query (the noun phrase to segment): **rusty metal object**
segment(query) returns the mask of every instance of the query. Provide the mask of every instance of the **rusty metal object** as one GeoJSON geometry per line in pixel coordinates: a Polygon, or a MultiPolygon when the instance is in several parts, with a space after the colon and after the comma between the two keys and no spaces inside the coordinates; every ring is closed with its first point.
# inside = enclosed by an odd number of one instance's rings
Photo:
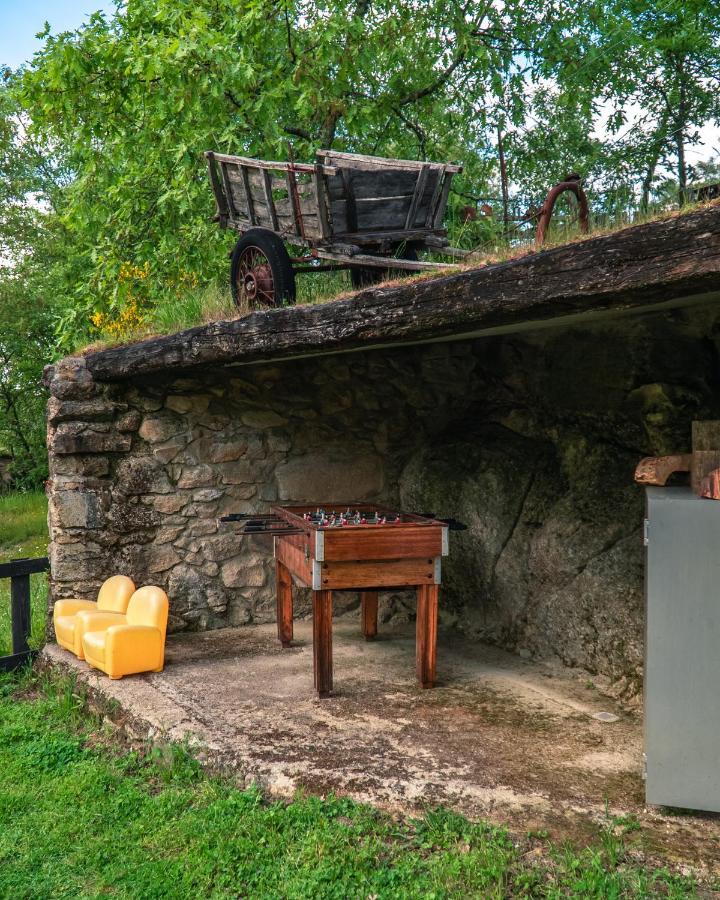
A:
{"type": "Polygon", "coordinates": [[[573,173],[553,187],[548,193],[542,207],[539,212],[539,216],[535,240],[536,247],[542,246],[545,240],[547,232],[555,205],[560,195],[567,191],[573,193],[577,199],[579,208],[579,221],[580,229],[583,234],[589,233],[589,212],[587,198],[582,188],[580,176],[573,173]]]}
{"type": "Polygon", "coordinates": [[[699,497],[720,500],[720,420],[692,422],[692,453],[643,458],[636,467],[635,476],[636,483],[647,485],[664,486],[672,474],[680,472],[690,473],[690,484],[693,491],[699,497]]]}
{"type": "Polygon", "coordinates": [[[634,479],[636,483],[649,485],[664,486],[671,475],[677,472],[690,472],[692,464],[692,454],[683,454],[657,457],[644,457],[636,467],[634,479]]]}
{"type": "Polygon", "coordinates": [[[700,497],[708,499],[720,500],[720,469],[714,469],[700,481],[700,497]]]}

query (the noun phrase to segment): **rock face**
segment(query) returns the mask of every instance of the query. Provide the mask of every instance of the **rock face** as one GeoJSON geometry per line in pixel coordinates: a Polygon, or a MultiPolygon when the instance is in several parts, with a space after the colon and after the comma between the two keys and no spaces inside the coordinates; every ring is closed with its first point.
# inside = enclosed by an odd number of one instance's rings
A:
{"type": "MultiPolygon", "coordinates": [[[[606,324],[306,360],[220,369],[178,378],[169,367],[166,378],[99,384],[92,380],[82,359],[65,360],[48,371],[52,597],[93,596],[102,580],[116,571],[165,587],[171,598],[171,629],[201,629],[274,619],[272,548],[261,539],[240,540],[216,519],[225,512],[264,512],[272,502],[372,500],[461,519],[469,529],[451,533],[450,556],[444,566],[440,616],[465,632],[530,655],[552,656],[621,681],[631,691],[641,677],[643,605],[641,528],[643,497],[631,478],[639,456],[688,451],[692,418],[720,418],[717,321],[702,309],[618,320],[606,324]]],[[[384,617],[409,614],[405,599],[383,600],[384,617]]],[[[300,595],[297,612],[307,611],[306,598],[300,595]]]]}

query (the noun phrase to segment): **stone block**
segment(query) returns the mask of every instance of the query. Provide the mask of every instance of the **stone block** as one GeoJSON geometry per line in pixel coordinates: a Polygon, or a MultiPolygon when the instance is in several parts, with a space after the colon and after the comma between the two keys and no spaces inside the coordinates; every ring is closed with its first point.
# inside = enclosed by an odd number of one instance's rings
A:
{"type": "Polygon", "coordinates": [[[204,518],[215,517],[217,513],[217,507],[215,503],[192,503],[183,509],[182,515],[188,518],[204,518]]]}
{"type": "Polygon", "coordinates": [[[158,396],[152,395],[138,388],[133,388],[127,392],[127,398],[131,405],[141,412],[150,413],[155,412],[161,409],[163,405],[162,399],[158,396]]]}
{"type": "Polygon", "coordinates": [[[203,546],[205,550],[205,554],[208,561],[221,561],[236,557],[241,546],[240,541],[244,540],[233,533],[228,532],[224,532],[208,536],[203,539],[203,546]]]}
{"type": "Polygon", "coordinates": [[[110,469],[110,462],[107,457],[99,456],[84,456],[75,455],[71,456],[50,456],[50,476],[70,476],[99,478],[108,474],[110,469]]]}
{"type": "Polygon", "coordinates": [[[156,545],[151,544],[143,546],[132,545],[126,548],[128,562],[139,583],[145,583],[148,575],[155,575],[166,571],[170,569],[181,561],[180,557],[171,544],[156,545]]]}
{"type": "Polygon", "coordinates": [[[161,545],[174,542],[183,533],[184,529],[182,526],[167,526],[159,528],[154,539],[154,543],[157,545],[161,545]]]}
{"type": "Polygon", "coordinates": [[[255,483],[260,476],[256,465],[246,460],[239,460],[237,461],[218,464],[215,468],[220,475],[222,483],[231,485],[255,483]]]}
{"type": "Polygon", "coordinates": [[[384,466],[381,458],[373,453],[358,453],[349,446],[345,454],[340,449],[329,452],[321,451],[293,458],[278,466],[275,472],[279,499],[285,501],[295,501],[322,502],[326,500],[359,500],[372,498],[381,493],[384,485],[384,466]]]}
{"type": "Polygon", "coordinates": [[[91,375],[87,369],[85,359],[81,357],[68,358],[45,368],[43,380],[51,395],[61,400],[77,400],[91,397],[96,391],[96,385],[91,375]]]}
{"type": "Polygon", "coordinates": [[[231,378],[229,382],[231,390],[236,396],[238,399],[247,398],[253,398],[257,396],[259,392],[258,386],[251,382],[238,378],[231,378]]]}
{"type": "Polygon", "coordinates": [[[118,432],[123,433],[133,432],[137,431],[141,423],[142,418],[141,413],[137,410],[130,410],[118,418],[116,422],[116,428],[118,432]]]}
{"type": "Polygon", "coordinates": [[[134,496],[151,493],[166,494],[173,492],[173,487],[165,471],[158,461],[150,456],[133,456],[121,461],[117,467],[115,477],[115,486],[117,490],[129,496],[134,496]]]}
{"type": "Polygon", "coordinates": [[[162,514],[172,514],[181,510],[188,502],[189,498],[178,494],[167,495],[155,497],[153,505],[156,511],[162,514]]]}
{"type": "Polygon", "coordinates": [[[154,457],[160,462],[165,464],[175,459],[187,446],[188,435],[184,432],[164,441],[153,445],[152,450],[154,457]]]}
{"type": "Polygon", "coordinates": [[[220,441],[211,445],[209,453],[209,460],[213,463],[222,463],[235,461],[240,459],[246,452],[248,448],[248,444],[247,440],[239,439],[232,441],[220,441]]]}
{"type": "Polygon", "coordinates": [[[229,588],[254,587],[260,587],[265,584],[267,577],[262,558],[252,555],[244,554],[224,563],[221,569],[221,576],[223,584],[229,588]]]}
{"type": "Polygon", "coordinates": [[[211,409],[198,419],[196,423],[212,431],[223,431],[227,426],[229,421],[228,416],[215,412],[211,409]]]}
{"type": "Polygon", "coordinates": [[[167,408],[182,415],[189,415],[199,416],[206,412],[210,403],[210,396],[199,394],[171,394],[166,399],[165,404],[167,408]]]}
{"type": "Polygon", "coordinates": [[[213,469],[207,465],[197,465],[199,466],[184,467],[177,482],[178,489],[185,489],[209,486],[213,484],[215,476],[213,469]]]}
{"type": "Polygon", "coordinates": [[[77,490],[52,491],[49,498],[49,514],[51,526],[55,528],[76,529],[98,528],[102,526],[104,518],[102,506],[97,494],[92,492],[77,490]]]}
{"type": "Polygon", "coordinates": [[[71,421],[76,422],[86,422],[112,419],[117,411],[118,405],[98,397],[79,400],[64,400],[51,396],[47,404],[47,419],[49,423],[54,424],[71,421]]]}
{"type": "Polygon", "coordinates": [[[139,429],[139,434],[141,438],[151,444],[154,444],[166,441],[186,430],[186,424],[182,419],[174,415],[155,414],[147,416],[143,419],[139,429]]]}
{"type": "Polygon", "coordinates": [[[187,524],[185,528],[185,534],[189,537],[195,538],[210,535],[215,535],[218,531],[218,524],[215,518],[211,519],[199,520],[187,524]]]}
{"type": "Polygon", "coordinates": [[[249,427],[259,429],[278,427],[287,424],[288,420],[272,410],[257,409],[247,411],[242,413],[241,418],[242,422],[249,427]]]}
{"type": "Polygon", "coordinates": [[[159,524],[160,518],[154,510],[139,502],[129,502],[125,495],[113,495],[113,500],[107,515],[107,524],[120,536],[120,540],[126,543],[134,541],[142,542],[150,539],[150,534],[159,524]],[[146,538],[141,536],[141,532],[147,532],[146,538]]]}
{"type": "Polygon", "coordinates": [[[228,492],[224,497],[219,505],[218,514],[223,515],[233,512],[248,512],[247,505],[245,501],[249,500],[257,494],[257,486],[253,484],[247,484],[243,485],[233,485],[228,488],[228,492]]]}
{"type": "Polygon", "coordinates": [[[216,612],[222,612],[227,606],[228,598],[224,589],[211,581],[198,570],[181,562],[168,575],[167,590],[170,600],[170,606],[172,613],[186,623],[198,620],[204,610],[211,608],[216,612]]]}
{"type": "Polygon", "coordinates": [[[50,433],[49,442],[49,450],[56,455],[123,453],[130,450],[132,442],[131,436],[120,434],[114,431],[103,431],[76,423],[60,423],[55,431],[50,433]]]}
{"type": "Polygon", "coordinates": [[[54,540],[49,547],[49,555],[52,577],[56,581],[71,582],[96,579],[107,577],[108,563],[108,555],[104,548],[93,542],[81,541],[61,544],[54,540]]]}
{"type": "Polygon", "coordinates": [[[224,496],[225,490],[221,488],[203,488],[193,492],[193,502],[212,502],[219,499],[224,496]]]}

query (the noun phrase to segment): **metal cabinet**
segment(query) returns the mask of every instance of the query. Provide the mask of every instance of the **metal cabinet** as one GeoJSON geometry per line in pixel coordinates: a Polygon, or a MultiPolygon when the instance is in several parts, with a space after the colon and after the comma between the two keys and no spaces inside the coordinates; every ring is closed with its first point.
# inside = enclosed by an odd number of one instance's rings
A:
{"type": "Polygon", "coordinates": [[[646,565],[645,738],[646,764],[646,797],[647,803],[720,812],[720,502],[699,499],[689,488],[649,487],[647,491],[647,516],[645,524],[646,565]]]}

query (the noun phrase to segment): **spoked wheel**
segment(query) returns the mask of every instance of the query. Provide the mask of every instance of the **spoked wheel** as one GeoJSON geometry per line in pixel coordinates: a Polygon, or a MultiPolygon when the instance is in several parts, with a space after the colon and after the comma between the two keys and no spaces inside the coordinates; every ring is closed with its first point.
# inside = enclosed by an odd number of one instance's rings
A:
{"type": "MultiPolygon", "coordinates": [[[[403,272],[403,270],[375,267],[352,267],[350,271],[351,283],[354,288],[359,289],[365,288],[389,279],[395,277],[402,277],[403,272]]],[[[396,258],[417,261],[418,258],[415,246],[411,244],[405,244],[400,252],[395,251],[392,255],[396,258]]]]}
{"type": "Polygon", "coordinates": [[[231,264],[231,290],[234,302],[239,309],[264,309],[278,307],[294,303],[296,295],[295,276],[289,256],[281,239],[272,232],[261,229],[250,229],[237,243],[233,252],[231,264]]]}

